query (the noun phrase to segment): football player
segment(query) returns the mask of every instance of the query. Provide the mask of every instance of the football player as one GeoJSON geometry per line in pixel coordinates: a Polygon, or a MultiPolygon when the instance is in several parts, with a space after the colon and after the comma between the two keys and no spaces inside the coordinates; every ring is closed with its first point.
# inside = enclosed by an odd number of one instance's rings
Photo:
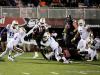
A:
{"type": "Polygon", "coordinates": [[[7,44],[6,50],[0,55],[0,59],[10,50],[17,52],[16,53],[16,54],[10,57],[10,61],[11,59],[14,63],[15,62],[14,58],[19,56],[23,54],[25,52],[23,50],[17,47],[17,45],[21,42],[23,44],[33,44],[30,42],[24,41],[24,36],[26,35],[25,31],[26,30],[22,27],[18,29],[18,34],[17,32],[14,36],[7,44]]]}
{"type": "MultiPolygon", "coordinates": [[[[44,33],[47,31],[48,33],[49,30],[48,29],[50,26],[46,23],[45,18],[41,18],[39,22],[37,22],[37,24],[25,35],[28,35],[32,33],[33,35],[34,37],[35,35],[36,40],[35,38],[36,42],[35,41],[34,45],[38,45],[39,48],[41,48],[41,46],[40,42],[44,33]]],[[[38,54],[35,50],[35,56],[33,58],[39,57],[38,56],[38,54]]],[[[44,54],[42,52],[43,57],[45,58],[44,54]]]]}
{"type": "Polygon", "coordinates": [[[80,53],[87,51],[87,54],[83,55],[81,55],[85,57],[84,60],[91,61],[94,59],[97,60],[98,59],[98,55],[96,50],[96,46],[94,44],[93,37],[92,39],[91,37],[87,39],[84,45],[84,49],[85,48],[82,52],[81,50],[80,53]]]}
{"type": "MultiPolygon", "coordinates": [[[[15,20],[11,23],[13,24],[9,24],[2,30],[1,35],[2,37],[3,32],[7,31],[7,44],[14,36],[14,34],[18,32],[18,21],[15,20]]],[[[10,49],[9,52],[8,59],[10,59],[10,56],[12,51],[10,49]]]]}
{"type": "Polygon", "coordinates": [[[55,57],[57,61],[62,61],[64,63],[72,63],[72,61],[65,60],[67,59],[63,56],[62,49],[59,45],[54,39],[53,37],[50,37],[50,33],[49,32],[45,32],[41,41],[41,45],[43,45],[45,47],[50,47],[52,50],[55,57]]]}
{"type": "Polygon", "coordinates": [[[78,44],[77,49],[81,49],[79,50],[81,51],[85,50],[86,40],[90,37],[94,38],[93,33],[89,26],[90,25],[86,25],[84,20],[82,19],[81,18],[78,22],[78,31],[76,35],[75,36],[71,41],[72,43],[80,34],[80,38],[81,38],[78,44]]]}

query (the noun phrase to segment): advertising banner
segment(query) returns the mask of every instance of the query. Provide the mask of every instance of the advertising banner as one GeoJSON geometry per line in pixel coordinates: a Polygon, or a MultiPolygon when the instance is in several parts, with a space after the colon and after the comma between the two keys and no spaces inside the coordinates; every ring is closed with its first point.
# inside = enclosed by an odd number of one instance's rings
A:
{"type": "MultiPolygon", "coordinates": [[[[0,18],[0,27],[6,27],[8,23],[9,24],[13,24],[12,23],[13,20],[17,20],[19,24],[19,26],[29,27],[29,28],[33,25],[34,25],[37,19],[31,18],[19,18],[7,17],[4,17],[0,18]]],[[[64,28],[64,20],[67,18],[46,18],[46,23],[49,25],[51,25],[51,28],[64,28]]],[[[91,28],[100,28],[100,20],[98,19],[87,19],[85,20],[86,24],[89,24],[91,28]]]]}

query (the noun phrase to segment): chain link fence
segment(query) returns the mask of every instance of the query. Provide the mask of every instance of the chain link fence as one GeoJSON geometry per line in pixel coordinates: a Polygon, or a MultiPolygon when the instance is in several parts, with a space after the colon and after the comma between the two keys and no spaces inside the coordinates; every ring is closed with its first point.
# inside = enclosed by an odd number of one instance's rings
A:
{"type": "Polygon", "coordinates": [[[35,18],[42,18],[40,17],[45,18],[66,18],[66,17],[68,14],[72,16],[72,18],[77,19],[83,18],[84,19],[100,19],[99,15],[100,17],[100,9],[94,8],[72,8],[58,7],[38,7],[28,8],[16,7],[12,7],[8,6],[10,7],[5,6],[1,6],[0,9],[0,17],[17,17],[15,18],[19,17],[24,18],[22,17],[35,18]]]}

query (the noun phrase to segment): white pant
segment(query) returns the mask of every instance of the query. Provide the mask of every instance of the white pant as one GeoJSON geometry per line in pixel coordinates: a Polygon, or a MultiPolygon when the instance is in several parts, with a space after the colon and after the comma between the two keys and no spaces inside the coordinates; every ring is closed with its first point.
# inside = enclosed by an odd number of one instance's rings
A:
{"type": "Polygon", "coordinates": [[[59,45],[54,51],[55,58],[56,58],[58,62],[61,58],[62,57],[58,55],[61,54],[62,54],[62,49],[59,45]]]}
{"type": "Polygon", "coordinates": [[[88,51],[88,54],[91,58],[92,61],[93,59],[97,53],[96,50],[93,50],[90,48],[89,48],[84,51],[88,51]]]}
{"type": "Polygon", "coordinates": [[[33,45],[37,45],[36,40],[30,40],[30,43],[31,41],[33,45]]]}
{"type": "Polygon", "coordinates": [[[80,49],[80,51],[84,51],[86,47],[86,40],[81,39],[78,44],[77,49],[80,49]]]}
{"type": "Polygon", "coordinates": [[[7,44],[11,39],[13,38],[7,38],[7,44]]]}
{"type": "Polygon", "coordinates": [[[2,57],[7,53],[9,53],[7,52],[11,50],[16,52],[17,54],[14,55],[14,57],[17,57],[23,54],[25,52],[23,50],[15,46],[8,44],[7,45],[6,49],[0,56],[1,57],[2,57]]]}

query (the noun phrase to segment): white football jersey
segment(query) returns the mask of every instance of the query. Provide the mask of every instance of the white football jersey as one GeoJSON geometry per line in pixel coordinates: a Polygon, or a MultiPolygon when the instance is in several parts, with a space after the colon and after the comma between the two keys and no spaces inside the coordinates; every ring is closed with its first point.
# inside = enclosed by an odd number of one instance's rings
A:
{"type": "Polygon", "coordinates": [[[49,46],[52,50],[54,50],[59,46],[57,42],[55,41],[53,37],[49,37],[48,40],[48,42],[47,40],[45,44],[49,44],[48,43],[50,40],[51,42],[49,46]]]}
{"type": "MultiPolygon", "coordinates": [[[[46,30],[51,27],[46,23],[45,22],[44,26],[46,30]]],[[[41,26],[40,22],[36,25],[40,25],[41,26]]]]}
{"type": "Polygon", "coordinates": [[[13,38],[15,33],[19,32],[18,31],[18,27],[15,29],[13,28],[11,24],[8,24],[6,28],[7,30],[7,41],[9,37],[10,38],[13,38]]]}
{"type": "Polygon", "coordinates": [[[87,30],[89,27],[89,25],[87,25],[82,27],[78,26],[78,31],[80,34],[81,39],[86,40],[89,36],[90,38],[90,32],[87,31],[87,30]]]}
{"type": "Polygon", "coordinates": [[[20,33],[16,33],[12,39],[8,42],[8,44],[16,46],[17,45],[23,41],[24,39],[25,34],[24,33],[18,34],[20,33]]]}

